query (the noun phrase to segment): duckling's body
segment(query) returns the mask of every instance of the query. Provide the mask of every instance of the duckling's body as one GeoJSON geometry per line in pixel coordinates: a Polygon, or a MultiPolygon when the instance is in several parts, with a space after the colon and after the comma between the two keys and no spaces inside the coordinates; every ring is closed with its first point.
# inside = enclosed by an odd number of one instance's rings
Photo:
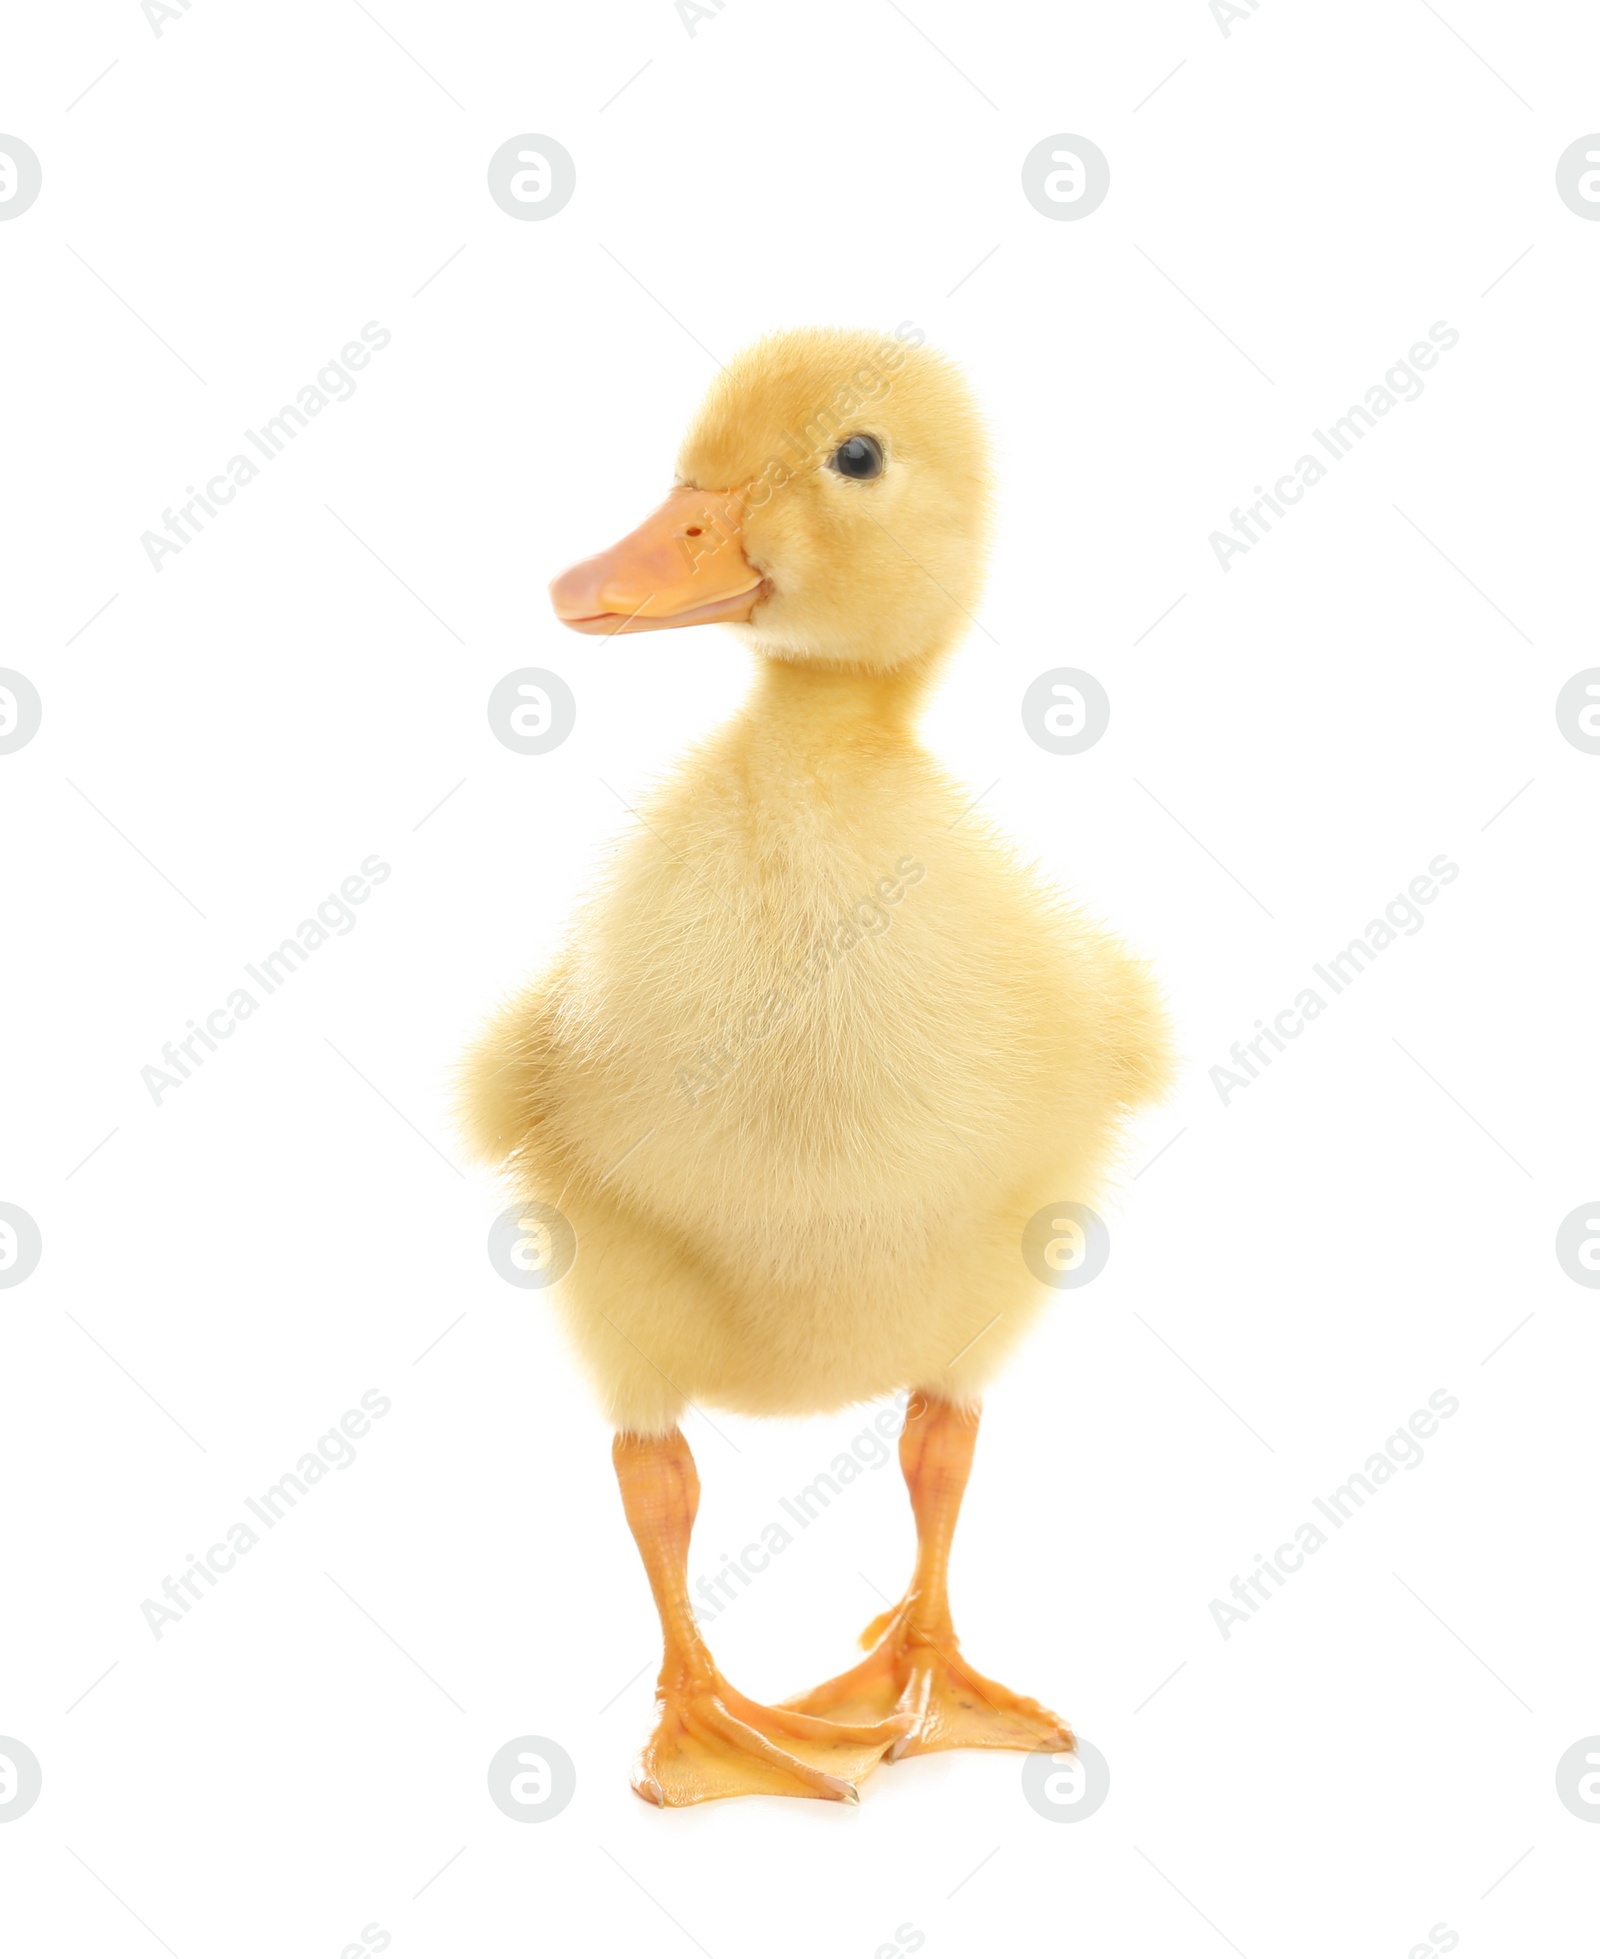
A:
{"type": "Polygon", "coordinates": [[[606,639],[671,626],[725,621],[765,658],[744,710],[685,759],[653,797],[547,976],[497,1015],[468,1060],[462,1105],[473,1147],[508,1170],[523,1202],[558,1208],[576,1232],[577,1257],[554,1296],[611,1419],[622,1500],[660,1612],[665,1648],[655,1729],[634,1773],[638,1793],[665,1805],[753,1791],[850,1799],[881,1757],[958,1746],[1070,1749],[1072,1731],[1046,1709],[975,1672],[960,1656],[945,1592],[949,1547],[976,1440],[978,1394],[1047,1296],[1024,1255],[1024,1228],[1049,1206],[1094,1200],[1126,1112],[1157,1093],[1167,1070],[1164,1022],[1145,971],[1027,870],[917,742],[915,713],[981,586],[988,489],[983,430],[959,376],[937,357],[870,334],[802,332],[760,343],[724,370],[684,443],[675,490],[639,530],[551,587],[565,623],[606,639]],[[911,1395],[899,1451],[918,1528],[918,1563],[902,1603],[869,1627],[859,1666],[779,1708],[751,1703],[718,1673],[694,1619],[685,1572],[699,1479],[677,1422],[689,1403],[760,1415],[821,1413],[898,1389],[911,1395]]]}
{"type": "Polygon", "coordinates": [[[472,1099],[484,1154],[513,1157],[521,1195],[557,1204],[576,1229],[579,1257],[561,1289],[567,1324],[616,1424],[643,1435],[670,1430],[687,1400],[749,1413],[805,1415],[917,1385],[972,1398],[1047,1297],[1022,1259],[1023,1227],[1048,1202],[1094,1199],[1123,1113],[1159,1085],[1160,1013],[1139,967],[1060,902],[986,827],[897,717],[909,703],[888,683],[782,667],[768,672],[747,709],[691,756],[646,804],[601,893],[585,907],[555,972],[496,1021],[478,1050],[472,1099]]]}

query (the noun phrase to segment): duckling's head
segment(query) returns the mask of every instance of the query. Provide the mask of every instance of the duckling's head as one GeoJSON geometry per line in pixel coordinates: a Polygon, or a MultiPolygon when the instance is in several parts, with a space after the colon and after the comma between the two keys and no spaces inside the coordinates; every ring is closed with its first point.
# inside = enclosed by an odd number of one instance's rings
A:
{"type": "Polygon", "coordinates": [[[698,623],[725,622],[764,655],[790,663],[883,672],[927,661],[953,643],[970,622],[981,589],[988,524],[989,482],[984,428],[962,376],[936,353],[882,333],[806,328],[768,337],[737,355],[714,382],[681,447],[674,490],[646,522],[610,550],[566,570],[550,587],[555,611],[573,629],[596,634],[632,633],[698,623]]]}

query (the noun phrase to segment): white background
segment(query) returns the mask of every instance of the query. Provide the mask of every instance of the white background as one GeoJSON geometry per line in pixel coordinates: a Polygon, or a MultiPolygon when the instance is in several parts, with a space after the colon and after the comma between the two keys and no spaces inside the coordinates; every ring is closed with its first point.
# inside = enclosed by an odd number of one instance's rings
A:
{"type": "MultiPolygon", "coordinates": [[[[926,1953],[1408,1954],[1447,1926],[1471,1956],[1588,1949],[1600,1837],[1556,1800],[1556,1760],[1600,1725],[1593,1534],[1597,1306],[1556,1264],[1556,1226],[1595,1194],[1594,822],[1600,763],[1560,737],[1555,693],[1595,652],[1595,304],[1600,234],[1556,198],[1555,158],[1599,123],[1600,21],[1578,6],[1263,3],[1225,36],[1203,0],[1102,9],[734,0],[691,35],[668,0],[588,8],[195,2],[157,37],[133,0],[9,15],[0,121],[43,159],[44,194],[0,235],[7,370],[7,653],[44,697],[42,732],[0,763],[8,932],[3,1196],[40,1222],[40,1268],[2,1294],[0,1726],[40,1757],[44,1795],[0,1836],[7,1948],[28,1954],[337,1955],[375,1923],[408,1955],[598,1950],[868,1956],[920,1931],[926,1953]],[[453,1060],[492,1001],[544,959],[645,780],[741,696],[746,656],[716,628],[607,643],[561,633],[543,586],[653,505],[714,361],[774,325],[910,321],[965,365],[994,422],[1002,514],[987,602],[927,721],[930,742],[999,820],[1155,962],[1172,1001],[1185,1071],[1134,1139],[1104,1276],[1061,1302],[990,1402],[953,1573],[957,1621],[974,1664],[1062,1709],[1112,1764],[1105,1808],[1065,1826],[1024,1803],[1018,1756],[939,1755],[880,1772],[857,1810],[764,1798],[656,1813],[626,1783],[649,1713],[655,1620],[612,1484],[607,1434],[539,1302],[489,1267],[492,1181],[460,1170],[445,1106],[453,1060]],[[155,573],[138,539],[372,319],[393,344],[203,535],[155,573]],[[332,943],[158,1108],[139,1074],[373,851],[393,872],[332,943]],[[1207,1074],[1441,851],[1460,877],[1262,1078],[1224,1107],[1207,1074]],[[1222,572],[1206,540],[1441,319],[1461,343],[1260,546],[1222,572]],[[157,1642],[139,1608],[373,1387],[394,1405],[337,1472],[157,1642]],[[1224,1641],[1209,1608],[1441,1387],[1461,1412],[1305,1569],[1224,1641]],[[556,668],[578,696],[577,732],[548,758],[519,758],[490,736],[488,690],[526,664],[556,668]],[[489,154],[523,131],[557,137],[577,160],[577,196],[550,222],[514,223],[486,195],[489,154]],[[1111,196],[1083,222],[1048,222],[1021,195],[1021,158],[1055,132],[1088,135],[1111,159],[1111,196]],[[1017,712],[1036,674],[1070,663],[1108,688],[1111,732],[1079,759],[1043,753],[1017,712]],[[487,1800],[489,1756],[527,1733],[559,1740],[579,1772],[565,1813],[521,1828],[487,1800]]],[[[911,1556],[898,1471],[867,1474],[712,1629],[723,1668],[770,1699],[837,1671],[911,1556]]],[[[863,1426],[859,1411],[808,1424],[690,1423],[706,1489],[692,1571],[741,1546],[863,1426]]]]}

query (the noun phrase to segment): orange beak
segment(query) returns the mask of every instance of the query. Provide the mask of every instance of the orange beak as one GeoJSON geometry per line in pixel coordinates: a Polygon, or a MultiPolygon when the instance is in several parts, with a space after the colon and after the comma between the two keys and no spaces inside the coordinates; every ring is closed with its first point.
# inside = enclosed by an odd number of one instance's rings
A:
{"type": "Polygon", "coordinates": [[[721,621],[747,621],[764,589],[764,578],[749,565],[742,546],[743,505],[739,494],[676,488],[645,522],[607,551],[571,566],[550,584],[553,608],[562,622],[576,631],[607,636],[721,621]]]}

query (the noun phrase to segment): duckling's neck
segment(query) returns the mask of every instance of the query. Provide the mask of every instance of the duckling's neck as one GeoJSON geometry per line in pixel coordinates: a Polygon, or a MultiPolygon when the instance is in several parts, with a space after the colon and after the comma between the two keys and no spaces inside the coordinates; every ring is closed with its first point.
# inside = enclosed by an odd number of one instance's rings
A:
{"type": "Polygon", "coordinates": [[[888,673],[860,672],[764,658],[741,718],[763,748],[782,753],[790,761],[822,760],[823,756],[903,745],[912,740],[915,721],[932,678],[933,660],[910,662],[888,673]]]}

